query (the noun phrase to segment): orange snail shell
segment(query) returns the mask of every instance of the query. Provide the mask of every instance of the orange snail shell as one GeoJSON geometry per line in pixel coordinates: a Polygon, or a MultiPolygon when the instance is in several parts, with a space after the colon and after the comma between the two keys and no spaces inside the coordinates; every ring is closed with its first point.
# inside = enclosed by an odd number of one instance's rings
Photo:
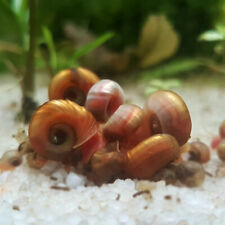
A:
{"type": "Polygon", "coordinates": [[[111,80],[103,79],[98,82],[92,86],[88,93],[87,98],[85,105],[85,106],[89,112],[90,111],[95,117],[97,121],[104,122],[111,116],[124,101],[124,94],[122,89],[119,84],[111,80]]]}
{"type": "Polygon", "coordinates": [[[49,86],[49,98],[50,100],[57,99],[68,99],[73,101],[80,105],[84,105],[86,98],[88,92],[92,85],[96,83],[100,79],[94,73],[84,68],[80,67],[79,67],[75,69],[67,69],[62,71],[55,75],[55,76],[52,80],[49,86]]]}
{"type": "Polygon", "coordinates": [[[188,109],[186,105],[180,96],[175,93],[171,91],[157,91],[150,96],[147,101],[144,110],[148,113],[150,122],[149,123],[154,134],[161,133],[166,133],[171,135],[175,137],[180,145],[185,144],[190,137],[191,129],[192,125],[190,115],[188,109]]]}
{"type": "Polygon", "coordinates": [[[89,139],[97,133],[98,129],[98,125],[94,117],[83,107],[71,101],[67,100],[52,100],[42,105],[33,115],[30,122],[29,127],[29,139],[32,146],[35,151],[42,156],[48,159],[57,160],[62,160],[66,158],[74,149],[80,146],[89,139]]]}
{"type": "Polygon", "coordinates": [[[153,175],[160,169],[166,166],[170,162],[174,160],[178,157],[179,153],[179,146],[176,140],[173,136],[166,134],[159,134],[151,137],[145,140],[140,143],[135,147],[126,153],[125,166],[125,170],[128,176],[133,178],[146,179],[150,178],[153,175]]]}

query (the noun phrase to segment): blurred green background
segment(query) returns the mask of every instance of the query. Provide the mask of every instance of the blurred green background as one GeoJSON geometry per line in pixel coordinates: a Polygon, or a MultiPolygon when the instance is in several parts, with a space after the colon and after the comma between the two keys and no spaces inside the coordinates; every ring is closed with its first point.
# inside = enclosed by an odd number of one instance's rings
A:
{"type": "MultiPolygon", "coordinates": [[[[225,52],[225,0],[153,0],[149,1],[143,0],[112,0],[108,1],[102,0],[47,0],[38,0],[36,7],[36,40],[35,63],[37,71],[47,72],[52,76],[58,71],[65,68],[80,65],[87,67],[101,74],[130,74],[139,72],[143,78],[150,77],[169,77],[198,68],[206,68],[224,74],[225,52]]],[[[28,21],[29,17],[28,0],[0,0],[0,72],[5,73],[9,71],[16,75],[23,76],[26,66],[26,59],[29,46],[29,30],[28,21]]]]}

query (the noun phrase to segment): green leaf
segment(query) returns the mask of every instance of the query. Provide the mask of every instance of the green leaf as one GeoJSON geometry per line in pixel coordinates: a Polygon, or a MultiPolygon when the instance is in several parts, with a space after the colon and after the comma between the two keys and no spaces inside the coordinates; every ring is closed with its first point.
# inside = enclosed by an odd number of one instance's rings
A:
{"type": "Polygon", "coordinates": [[[42,27],[42,30],[44,38],[47,44],[50,56],[50,61],[51,67],[55,70],[57,70],[57,56],[54,43],[52,34],[50,30],[46,27],[42,27]]]}
{"type": "Polygon", "coordinates": [[[162,90],[169,90],[173,88],[175,88],[181,86],[181,81],[177,79],[173,79],[169,78],[171,79],[154,79],[149,82],[149,86],[146,88],[145,93],[148,95],[154,93],[155,91],[162,90]]]}
{"type": "Polygon", "coordinates": [[[5,4],[4,1],[0,1],[0,19],[1,23],[0,30],[0,40],[3,41],[14,43],[20,46],[22,46],[23,42],[23,33],[21,27],[21,25],[14,11],[11,9],[9,4],[5,4]]]}
{"type": "Polygon", "coordinates": [[[104,34],[100,36],[100,37],[93,41],[87,44],[76,50],[72,58],[72,60],[76,62],[79,58],[87,54],[103,44],[104,43],[113,37],[115,35],[111,32],[108,32],[104,34]]]}
{"type": "Polygon", "coordinates": [[[207,31],[203,33],[199,36],[198,41],[221,41],[225,39],[225,36],[220,32],[216,30],[211,30],[207,31]]]}
{"type": "Polygon", "coordinates": [[[142,74],[142,78],[146,80],[157,78],[165,77],[166,78],[175,76],[179,74],[193,70],[197,68],[203,64],[197,60],[191,59],[179,59],[181,60],[176,60],[168,63],[164,65],[158,66],[157,68],[150,70],[146,71],[143,73],[142,74]]]}

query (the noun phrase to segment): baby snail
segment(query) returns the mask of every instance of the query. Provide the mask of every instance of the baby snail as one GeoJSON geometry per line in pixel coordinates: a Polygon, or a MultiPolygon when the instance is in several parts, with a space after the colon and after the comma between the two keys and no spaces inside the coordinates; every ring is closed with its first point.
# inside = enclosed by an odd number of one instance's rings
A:
{"type": "Polygon", "coordinates": [[[122,89],[119,84],[111,80],[105,79],[103,79],[98,82],[92,86],[88,93],[86,103],[85,101],[85,106],[87,110],[91,112],[93,114],[97,121],[102,122],[106,122],[109,118],[117,109],[124,101],[124,93],[122,89]]]}
{"type": "Polygon", "coordinates": [[[84,68],[80,67],[79,67],[75,69],[67,69],[62,71],[55,75],[50,84],[49,87],[48,94],[49,92],[49,100],[60,99],[68,99],[77,103],[78,104],[83,106],[85,103],[87,94],[89,90],[95,83],[99,81],[99,78],[92,72],[84,68]]]}
{"type": "Polygon", "coordinates": [[[181,146],[186,143],[189,138],[190,138],[191,128],[192,127],[190,115],[187,107],[181,97],[174,92],[164,90],[166,91],[158,91],[152,94],[148,99],[145,105],[144,111],[145,110],[149,116],[149,124],[153,133],[153,134],[162,133],[166,133],[171,135],[175,137],[179,144],[181,146]]]}
{"type": "Polygon", "coordinates": [[[178,164],[174,164],[173,166],[177,177],[181,183],[189,187],[197,187],[201,185],[204,181],[205,177],[205,172],[203,167],[200,163],[193,161],[184,161],[178,164]]]}
{"type": "Polygon", "coordinates": [[[208,146],[202,142],[200,141],[194,141],[190,143],[187,143],[189,147],[188,151],[189,155],[189,160],[197,161],[198,162],[203,163],[207,163],[210,159],[210,150],[208,146]]]}
{"type": "Polygon", "coordinates": [[[5,152],[0,159],[0,172],[3,171],[7,170],[11,170],[20,165],[21,163],[22,165],[22,155],[16,150],[12,150],[5,152]]]}

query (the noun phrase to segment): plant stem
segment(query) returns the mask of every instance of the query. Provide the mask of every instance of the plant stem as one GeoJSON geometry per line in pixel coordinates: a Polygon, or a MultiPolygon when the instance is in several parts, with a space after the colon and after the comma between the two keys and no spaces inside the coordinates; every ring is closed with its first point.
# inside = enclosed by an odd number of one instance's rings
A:
{"type": "Polygon", "coordinates": [[[29,47],[27,57],[26,68],[22,84],[23,97],[22,102],[22,113],[26,122],[29,121],[29,117],[30,117],[34,109],[35,105],[32,99],[34,92],[34,82],[35,62],[35,58],[34,60],[35,54],[35,49],[36,29],[36,16],[37,0],[30,0],[28,1],[29,13],[29,47]]]}

